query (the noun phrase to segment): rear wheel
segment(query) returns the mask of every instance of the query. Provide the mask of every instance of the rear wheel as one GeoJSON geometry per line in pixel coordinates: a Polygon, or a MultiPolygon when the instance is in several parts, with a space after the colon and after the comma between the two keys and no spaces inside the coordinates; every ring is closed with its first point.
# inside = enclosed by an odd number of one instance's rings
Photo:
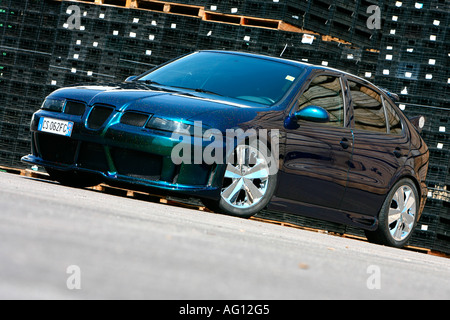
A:
{"type": "Polygon", "coordinates": [[[65,186],[80,188],[92,187],[97,185],[101,183],[101,179],[93,175],[88,174],[79,172],[67,171],[63,171],[47,168],[46,170],[52,180],[56,181],[65,186]]]}
{"type": "MultiPolygon", "coordinates": [[[[210,209],[217,212],[244,218],[249,218],[257,213],[267,206],[275,191],[277,180],[276,174],[271,174],[269,166],[271,162],[270,157],[266,155],[256,148],[248,145],[239,145],[235,150],[234,154],[228,160],[221,191],[221,197],[219,201],[204,200],[204,204],[210,209]]],[[[260,143],[259,149],[263,145],[260,143]]]]}
{"type": "Polygon", "coordinates": [[[366,235],[369,241],[375,243],[400,248],[406,245],[411,237],[416,225],[420,204],[420,200],[416,186],[410,179],[403,179],[396,184],[390,192],[381,210],[379,217],[379,228],[375,231],[365,231],[366,235]]]}

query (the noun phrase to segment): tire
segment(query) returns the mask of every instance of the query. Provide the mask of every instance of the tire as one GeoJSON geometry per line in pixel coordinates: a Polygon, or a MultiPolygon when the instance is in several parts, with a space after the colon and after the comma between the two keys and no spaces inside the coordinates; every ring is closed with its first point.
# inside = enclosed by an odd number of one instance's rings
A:
{"type": "Polygon", "coordinates": [[[249,145],[239,145],[227,162],[222,184],[220,201],[206,200],[202,200],[207,208],[213,211],[224,214],[244,218],[250,218],[266,207],[270,201],[275,191],[277,183],[277,174],[272,174],[268,163],[274,164],[273,159],[266,154],[269,152],[260,152],[261,148],[267,148],[263,143],[259,142],[259,148],[257,149],[249,145]]]}
{"type": "Polygon", "coordinates": [[[365,231],[368,241],[374,243],[399,248],[404,247],[410,239],[416,226],[420,208],[420,198],[415,184],[409,179],[403,179],[396,183],[388,195],[379,214],[379,225],[377,231],[365,231]]]}
{"type": "Polygon", "coordinates": [[[52,180],[58,182],[63,185],[66,186],[78,188],[83,188],[92,187],[97,185],[101,183],[101,179],[93,175],[77,172],[68,171],[68,172],[56,170],[54,169],[46,168],[46,170],[52,180]]]}

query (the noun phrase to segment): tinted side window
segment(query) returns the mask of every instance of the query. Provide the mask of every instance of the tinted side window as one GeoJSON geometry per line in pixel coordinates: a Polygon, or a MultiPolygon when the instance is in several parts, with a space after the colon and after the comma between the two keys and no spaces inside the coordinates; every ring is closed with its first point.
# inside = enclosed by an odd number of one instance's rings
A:
{"type": "Polygon", "coordinates": [[[344,102],[341,83],[339,77],[329,76],[319,76],[314,78],[308,88],[299,99],[299,110],[311,105],[323,107],[330,115],[330,120],[329,125],[339,127],[344,127],[344,102]]]}
{"type": "Polygon", "coordinates": [[[387,113],[388,121],[391,135],[392,134],[396,134],[398,135],[402,133],[402,124],[399,116],[395,110],[389,102],[385,100],[385,106],[387,113]]]}
{"type": "Polygon", "coordinates": [[[355,129],[365,130],[382,133],[387,133],[386,117],[382,99],[380,94],[368,87],[355,82],[349,81],[349,85],[353,103],[355,123],[355,129]]]}

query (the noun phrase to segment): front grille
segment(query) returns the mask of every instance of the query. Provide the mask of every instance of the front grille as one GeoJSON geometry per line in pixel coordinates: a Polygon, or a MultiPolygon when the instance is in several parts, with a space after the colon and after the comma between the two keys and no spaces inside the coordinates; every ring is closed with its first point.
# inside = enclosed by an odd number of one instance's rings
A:
{"type": "Polygon", "coordinates": [[[115,148],[110,151],[117,170],[118,174],[136,178],[157,181],[161,179],[162,161],[162,157],[138,151],[118,148],[115,148]]]}
{"type": "Polygon", "coordinates": [[[126,112],[121,118],[120,122],[123,124],[129,125],[131,126],[142,127],[146,124],[148,119],[149,119],[149,115],[147,114],[138,113],[134,112],[126,112]]]}
{"type": "Polygon", "coordinates": [[[102,145],[92,143],[82,142],[79,153],[77,164],[81,167],[87,169],[105,172],[109,171],[109,167],[107,161],[104,148],[102,145]]]}
{"type": "Polygon", "coordinates": [[[67,101],[66,104],[65,108],[64,113],[71,115],[78,116],[83,116],[86,109],[86,105],[83,103],[71,101],[67,101]]]}
{"type": "Polygon", "coordinates": [[[38,144],[38,150],[43,160],[58,163],[69,165],[74,163],[75,156],[78,144],[78,142],[69,138],[50,134],[40,133],[36,135],[36,140],[38,144]]]}
{"type": "Polygon", "coordinates": [[[96,130],[101,128],[111,115],[113,111],[113,109],[109,107],[101,106],[94,106],[89,116],[87,123],[89,128],[96,130]]]}

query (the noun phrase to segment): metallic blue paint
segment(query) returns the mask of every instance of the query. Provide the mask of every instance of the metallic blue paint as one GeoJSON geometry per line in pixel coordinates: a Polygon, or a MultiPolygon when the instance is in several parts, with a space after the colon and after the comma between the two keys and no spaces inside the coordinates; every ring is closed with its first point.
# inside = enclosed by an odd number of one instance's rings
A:
{"type": "Polygon", "coordinates": [[[177,142],[172,139],[170,133],[122,124],[119,119],[125,112],[134,111],[179,121],[202,121],[204,125],[221,130],[257,128],[276,129],[280,131],[280,165],[276,192],[268,208],[274,210],[309,216],[354,226],[369,230],[376,230],[379,211],[390,189],[401,177],[408,177],[416,184],[421,195],[421,213],[425,204],[427,189],[425,182],[428,166],[428,149],[418,133],[398,108],[394,107],[404,125],[404,132],[399,136],[376,134],[355,130],[350,92],[345,90],[345,127],[333,128],[325,124],[311,121],[325,122],[327,115],[319,108],[310,108],[299,113],[295,112],[296,100],[308,86],[312,78],[320,74],[334,75],[342,78],[345,84],[348,78],[361,82],[382,94],[386,101],[391,101],[390,96],[364,80],[336,70],[276,58],[233,52],[215,52],[219,54],[226,54],[273,61],[304,69],[282,99],[271,106],[188,90],[143,84],[136,81],[96,86],[83,86],[60,89],[51,94],[48,98],[65,99],[86,103],[87,109],[82,117],[42,110],[35,113],[31,125],[33,153],[21,159],[26,163],[64,171],[77,171],[95,174],[107,183],[116,184],[125,183],[129,186],[164,194],[171,193],[215,200],[219,199],[225,166],[191,165],[174,166],[170,158],[170,152],[177,142]],[[37,131],[37,126],[41,117],[47,117],[75,122],[71,139],[59,139],[37,131]],[[115,109],[100,130],[89,130],[86,125],[89,112],[98,104],[111,106],[115,109]],[[73,153],[73,159],[62,154],[52,160],[44,154],[46,148],[52,150],[52,142],[62,143],[54,148],[73,153]],[[148,168],[141,169],[146,158],[162,172],[148,168]],[[395,149],[402,154],[400,158],[394,155],[395,149]],[[149,178],[157,172],[157,178],[149,178]],[[82,155],[85,159],[79,163],[82,155]]]}
{"type": "Polygon", "coordinates": [[[319,123],[326,123],[330,121],[330,117],[327,111],[321,107],[317,106],[308,106],[298,111],[294,114],[297,119],[298,120],[302,120],[314,122],[319,123]]]}

